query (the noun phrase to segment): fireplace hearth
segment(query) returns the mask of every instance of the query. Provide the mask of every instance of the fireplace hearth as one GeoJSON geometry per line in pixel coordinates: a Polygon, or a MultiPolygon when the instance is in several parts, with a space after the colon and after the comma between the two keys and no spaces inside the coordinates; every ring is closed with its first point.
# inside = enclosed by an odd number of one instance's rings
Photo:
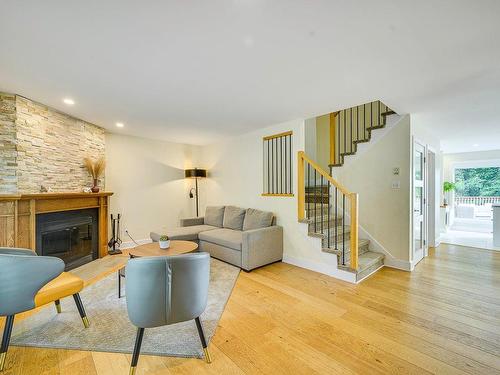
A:
{"type": "Polygon", "coordinates": [[[36,251],[39,255],[60,257],[66,264],[65,270],[70,270],[98,258],[98,211],[95,207],[90,209],[86,209],[39,214],[36,217],[36,251]]]}

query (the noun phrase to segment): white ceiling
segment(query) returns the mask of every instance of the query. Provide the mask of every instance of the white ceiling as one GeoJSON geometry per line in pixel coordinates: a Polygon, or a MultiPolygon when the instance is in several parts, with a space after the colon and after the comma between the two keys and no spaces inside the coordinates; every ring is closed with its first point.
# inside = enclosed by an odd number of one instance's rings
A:
{"type": "Polygon", "coordinates": [[[500,148],[500,0],[418,0],[312,1],[308,0],[158,1],[91,0],[79,1],[2,0],[0,4],[0,90],[23,95],[102,126],[112,131],[152,138],[201,144],[291,119],[310,117],[379,98],[400,113],[413,113],[417,121],[442,138],[445,152],[500,148]],[[71,108],[61,102],[64,97],[72,97],[77,103],[71,108]],[[115,127],[117,121],[126,123],[122,130],[115,127]]]}

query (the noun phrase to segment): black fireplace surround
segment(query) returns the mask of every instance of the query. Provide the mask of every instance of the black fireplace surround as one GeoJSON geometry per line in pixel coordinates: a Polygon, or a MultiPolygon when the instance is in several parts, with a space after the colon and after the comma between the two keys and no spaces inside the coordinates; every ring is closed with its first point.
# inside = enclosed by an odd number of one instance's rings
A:
{"type": "Polygon", "coordinates": [[[91,209],[86,209],[40,214],[36,215],[36,251],[39,255],[60,257],[66,264],[65,270],[70,270],[98,258],[98,211],[95,207],[91,209]]]}

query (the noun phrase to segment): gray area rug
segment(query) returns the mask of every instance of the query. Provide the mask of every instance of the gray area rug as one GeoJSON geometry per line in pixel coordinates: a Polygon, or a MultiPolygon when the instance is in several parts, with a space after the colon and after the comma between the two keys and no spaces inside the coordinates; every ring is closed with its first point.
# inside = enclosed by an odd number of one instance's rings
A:
{"type": "MultiPolygon", "coordinates": [[[[117,289],[117,272],[86,288],[80,293],[91,325],[89,329],[84,328],[72,297],[61,299],[62,313],[57,315],[54,304],[50,304],[34,315],[14,323],[11,345],[96,351],[132,353],[137,329],[129,320],[126,308],[126,296],[118,300],[117,289]]],[[[146,354],[201,358],[203,353],[194,320],[169,326],[146,329],[142,345],[141,353],[146,354]]],[[[201,318],[207,340],[212,338],[239,273],[239,268],[211,258],[211,273],[207,308],[201,318]]],[[[122,284],[124,294],[124,284],[122,284]]]]}

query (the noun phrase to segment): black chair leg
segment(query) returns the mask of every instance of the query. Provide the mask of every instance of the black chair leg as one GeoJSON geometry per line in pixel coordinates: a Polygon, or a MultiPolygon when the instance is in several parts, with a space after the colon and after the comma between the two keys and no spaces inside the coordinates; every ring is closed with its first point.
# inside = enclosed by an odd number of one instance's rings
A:
{"type": "Polygon", "coordinates": [[[60,300],[56,300],[55,303],[57,313],[61,313],[61,309],[60,300]]]}
{"type": "Polygon", "coordinates": [[[3,371],[5,364],[6,360],[6,356],[10,341],[11,334],[14,321],[14,315],[10,315],[6,317],[6,319],[0,350],[0,371],[3,371]]]}
{"type": "Polygon", "coordinates": [[[202,325],[200,320],[198,316],[195,320],[203,350],[205,355],[205,359],[207,363],[211,363],[212,362],[205,336],[204,334],[202,325]]]}
{"type": "Polygon", "coordinates": [[[136,338],[134,350],[133,354],[132,359],[129,375],[134,375],[136,371],[138,361],[140,353],[143,337],[145,328],[138,328],[136,338]]]}
{"type": "Polygon", "coordinates": [[[121,298],[121,279],[120,270],[118,270],[118,298],[121,298]]]}
{"type": "Polygon", "coordinates": [[[89,322],[85,312],[83,304],[79,295],[79,293],[77,293],[73,295],[74,300],[82,320],[85,328],[88,328],[89,326],[89,322]]]}

